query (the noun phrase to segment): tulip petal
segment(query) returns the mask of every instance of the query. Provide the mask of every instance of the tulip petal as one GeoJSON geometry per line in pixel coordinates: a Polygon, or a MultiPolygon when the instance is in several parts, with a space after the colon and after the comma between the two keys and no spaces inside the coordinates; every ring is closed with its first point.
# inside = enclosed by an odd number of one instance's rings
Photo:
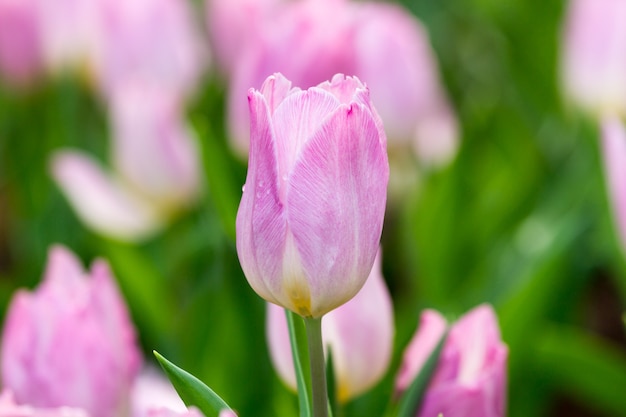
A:
{"type": "Polygon", "coordinates": [[[251,145],[248,171],[243,193],[236,220],[237,238],[237,249],[241,265],[250,284],[257,293],[270,302],[278,303],[281,291],[280,277],[282,269],[282,260],[285,247],[286,225],[282,206],[278,194],[275,148],[267,103],[260,93],[251,91],[249,97],[251,120],[251,145]]]}
{"type": "Polygon", "coordinates": [[[289,179],[289,175],[304,145],[312,136],[323,121],[340,104],[336,97],[325,91],[315,88],[294,93],[285,98],[276,109],[272,119],[275,130],[277,149],[278,175],[281,180],[279,187],[281,198],[284,202],[284,185],[289,179]]]}
{"type": "Polygon", "coordinates": [[[292,171],[287,192],[288,221],[310,285],[311,296],[314,301],[310,311],[314,317],[321,312],[329,311],[350,299],[360,289],[369,273],[378,249],[386,200],[386,188],[389,171],[385,152],[382,146],[378,128],[369,110],[362,105],[353,102],[352,106],[341,105],[306,144],[292,171]]]}
{"type": "Polygon", "coordinates": [[[53,177],[76,211],[78,216],[90,227],[102,234],[126,240],[133,240],[142,238],[155,231],[161,224],[160,220],[155,212],[151,208],[128,192],[105,174],[95,161],[83,153],[75,151],[58,151],[52,158],[51,168],[53,177]]]}

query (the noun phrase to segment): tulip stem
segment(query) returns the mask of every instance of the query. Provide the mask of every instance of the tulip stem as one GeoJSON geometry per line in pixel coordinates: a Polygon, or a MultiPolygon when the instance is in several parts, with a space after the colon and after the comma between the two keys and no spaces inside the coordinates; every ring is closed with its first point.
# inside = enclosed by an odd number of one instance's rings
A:
{"type": "Polygon", "coordinates": [[[322,338],[321,323],[322,317],[318,318],[305,318],[304,320],[306,329],[309,351],[312,389],[313,417],[328,417],[328,401],[326,373],[322,338]]]}

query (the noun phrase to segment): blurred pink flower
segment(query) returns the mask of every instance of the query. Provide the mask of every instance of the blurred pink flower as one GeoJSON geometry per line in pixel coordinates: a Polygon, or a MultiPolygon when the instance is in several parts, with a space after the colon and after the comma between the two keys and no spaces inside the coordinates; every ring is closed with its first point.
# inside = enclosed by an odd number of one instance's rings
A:
{"type": "Polygon", "coordinates": [[[23,85],[31,81],[42,65],[40,32],[37,19],[36,0],[0,0],[0,79],[5,78],[9,83],[23,85]]]}
{"type": "Polygon", "coordinates": [[[256,37],[262,25],[271,17],[278,6],[289,0],[205,0],[207,28],[217,63],[225,74],[235,70],[237,61],[242,49],[256,37]]]}
{"type": "Polygon", "coordinates": [[[579,106],[596,115],[600,115],[606,111],[614,111],[626,115],[626,3],[622,0],[571,0],[566,16],[563,37],[563,49],[561,62],[562,80],[566,94],[579,106]]]}
{"type": "Polygon", "coordinates": [[[365,283],[376,255],[382,230],[389,170],[386,152],[386,140],[381,121],[370,101],[368,89],[356,78],[337,74],[333,79],[306,90],[292,87],[291,82],[279,73],[267,78],[260,91],[250,88],[251,146],[246,183],[237,216],[237,250],[243,270],[250,285],[263,298],[306,317],[320,317],[353,297],[365,283]]]}
{"type": "MultiPolygon", "coordinates": [[[[422,417],[438,416],[440,412],[447,417],[501,417],[505,415],[506,401],[506,365],[508,350],[501,340],[495,312],[489,305],[480,305],[466,314],[451,327],[435,372],[423,399],[422,404],[417,416],[422,417]]],[[[402,367],[396,381],[397,389],[402,390],[407,388],[418,373],[444,333],[447,326],[446,320],[436,311],[426,310],[422,314],[418,331],[404,352],[402,367]]]]}
{"type": "Polygon", "coordinates": [[[457,122],[439,80],[435,58],[428,43],[428,36],[417,20],[401,7],[389,4],[364,2],[300,0],[275,5],[273,15],[262,23],[255,21],[248,30],[256,30],[255,36],[247,35],[245,44],[238,49],[237,66],[232,72],[231,88],[229,94],[229,125],[235,148],[244,154],[248,149],[248,122],[244,92],[251,86],[257,88],[269,74],[279,71],[298,85],[304,88],[313,86],[337,73],[355,74],[369,86],[374,104],[381,107],[380,113],[385,125],[390,147],[412,148],[424,162],[431,164],[447,163],[455,154],[459,143],[457,122]]]}
{"type": "Polygon", "coordinates": [[[59,150],[52,157],[52,175],[69,200],[79,216],[87,225],[99,233],[124,240],[137,240],[149,236],[165,224],[170,217],[196,200],[200,189],[200,168],[199,153],[192,130],[184,123],[181,103],[166,91],[142,85],[134,85],[112,96],[110,107],[110,116],[112,128],[112,155],[113,175],[109,175],[92,159],[79,151],[69,150],[59,150]]]}
{"type": "Polygon", "coordinates": [[[456,155],[459,137],[457,121],[440,82],[436,58],[429,43],[428,33],[418,20],[398,5],[381,3],[362,3],[355,6],[355,74],[365,81],[371,91],[372,98],[385,124],[390,146],[405,149],[413,149],[423,163],[434,165],[445,165],[456,155]]]}
{"type": "Polygon", "coordinates": [[[57,408],[37,408],[30,405],[19,405],[15,403],[13,393],[5,389],[0,395],[0,417],[88,417],[88,414],[84,410],[77,408],[73,408],[65,406],[57,408]]]}
{"type": "Polygon", "coordinates": [[[130,395],[130,417],[151,417],[155,412],[154,410],[166,409],[175,414],[186,414],[187,408],[168,379],[159,371],[155,368],[151,367],[147,367],[139,373],[133,384],[130,395]]]}
{"type": "Polygon", "coordinates": [[[96,0],[105,2],[99,19],[100,33],[94,49],[93,66],[105,96],[110,97],[127,88],[127,84],[139,82],[160,88],[175,96],[182,97],[192,92],[208,59],[208,50],[203,47],[199,30],[193,18],[190,1],[185,0],[96,0]]]}
{"type": "Polygon", "coordinates": [[[602,155],[603,155],[608,195],[617,227],[617,233],[622,245],[622,249],[626,252],[626,129],[622,121],[616,117],[605,117],[602,126],[602,155]]]}
{"type": "Polygon", "coordinates": [[[115,417],[124,414],[128,405],[130,388],[142,361],[134,329],[127,310],[106,262],[99,260],[94,263],[90,272],[86,273],[74,255],[63,247],[55,246],[50,250],[48,264],[43,282],[34,292],[20,290],[14,296],[10,304],[2,337],[1,370],[4,387],[13,391],[18,402],[40,407],[53,407],[70,406],[85,409],[92,417],[115,417]]]}
{"type": "MultiPolygon", "coordinates": [[[[380,260],[378,256],[367,281],[354,298],[327,314],[322,321],[323,344],[331,349],[339,401],[345,402],[365,392],[376,384],[384,375],[389,365],[392,352],[394,331],[393,310],[391,299],[382,275],[380,260]]],[[[270,355],[275,368],[279,375],[291,388],[296,389],[296,382],[290,343],[284,309],[268,302],[267,319],[267,336],[270,355]]]]}

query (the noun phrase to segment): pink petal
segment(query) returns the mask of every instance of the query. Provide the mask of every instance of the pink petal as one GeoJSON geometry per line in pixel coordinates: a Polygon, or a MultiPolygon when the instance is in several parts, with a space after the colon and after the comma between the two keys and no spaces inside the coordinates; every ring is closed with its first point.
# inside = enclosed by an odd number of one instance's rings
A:
{"type": "Polygon", "coordinates": [[[53,177],[76,211],[78,216],[90,227],[99,233],[125,240],[133,240],[142,238],[154,232],[162,224],[156,214],[151,208],[128,192],[112,179],[106,176],[97,163],[85,154],[75,151],[59,151],[53,155],[51,165],[53,177]]]}
{"type": "Polygon", "coordinates": [[[313,304],[310,308],[314,317],[322,311],[329,311],[353,297],[363,284],[371,269],[378,247],[385,207],[388,167],[385,150],[381,144],[380,132],[369,110],[357,103],[351,106],[341,105],[306,144],[292,172],[287,193],[288,219],[310,288],[313,304]]]}

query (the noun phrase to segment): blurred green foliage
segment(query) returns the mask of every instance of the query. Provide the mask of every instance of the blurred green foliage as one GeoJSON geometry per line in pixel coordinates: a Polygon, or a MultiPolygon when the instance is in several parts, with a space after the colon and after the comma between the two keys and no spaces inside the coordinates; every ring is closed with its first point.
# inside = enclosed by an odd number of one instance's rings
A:
{"type": "MultiPolygon", "coordinates": [[[[393,365],[384,381],[373,391],[347,405],[344,416],[373,417],[381,415],[392,392],[394,375],[403,349],[415,329],[420,310],[431,306],[453,317],[484,301],[494,304],[499,314],[504,338],[510,349],[509,416],[626,416],[626,336],[621,318],[626,302],[626,263],[619,247],[609,211],[595,123],[578,114],[560,95],[558,76],[558,54],[561,20],[565,4],[561,1],[424,0],[405,3],[426,24],[463,131],[462,146],[454,163],[439,171],[422,170],[417,187],[388,212],[383,238],[385,274],[395,301],[397,332],[393,365]]],[[[50,244],[64,243],[88,263],[97,256],[108,258],[128,301],[149,362],[153,348],[203,380],[243,416],[297,415],[297,398],[281,385],[271,368],[264,337],[264,304],[247,284],[238,264],[234,239],[234,220],[247,167],[231,153],[224,127],[225,80],[210,74],[187,111],[200,138],[205,172],[205,192],[197,207],[172,223],[164,232],[144,243],[135,246],[101,238],[83,227],[48,175],[48,156],[52,150],[69,146],[84,149],[106,161],[108,129],[102,106],[82,82],[72,77],[51,81],[23,95],[0,85],[0,298],[3,313],[14,288],[35,286],[42,274],[50,244]]]]}

